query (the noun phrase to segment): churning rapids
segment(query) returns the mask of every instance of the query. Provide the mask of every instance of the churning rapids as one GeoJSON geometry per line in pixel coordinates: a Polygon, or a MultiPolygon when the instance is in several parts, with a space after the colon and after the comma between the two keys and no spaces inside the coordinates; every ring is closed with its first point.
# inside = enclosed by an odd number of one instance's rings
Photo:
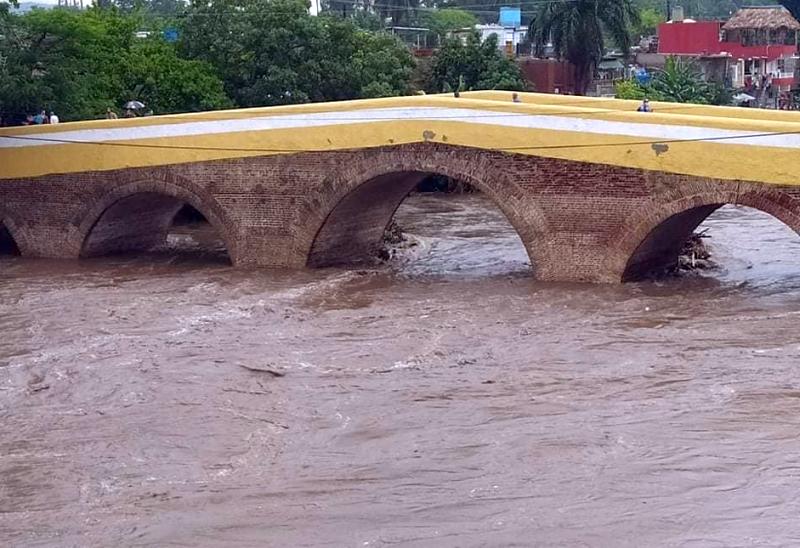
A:
{"type": "MultiPolygon", "coordinates": [[[[0,535],[4,546],[583,546],[686,546],[799,545],[800,498],[800,238],[775,219],[751,210],[725,207],[708,220],[711,250],[720,270],[665,281],[613,286],[545,284],[530,279],[525,249],[503,217],[479,196],[414,196],[398,212],[400,224],[425,242],[418,258],[390,267],[295,272],[235,270],[212,250],[186,254],[172,248],[144,255],[73,261],[3,259],[0,264],[0,535]]],[[[171,242],[195,241],[185,233],[171,237],[171,242]]]]}

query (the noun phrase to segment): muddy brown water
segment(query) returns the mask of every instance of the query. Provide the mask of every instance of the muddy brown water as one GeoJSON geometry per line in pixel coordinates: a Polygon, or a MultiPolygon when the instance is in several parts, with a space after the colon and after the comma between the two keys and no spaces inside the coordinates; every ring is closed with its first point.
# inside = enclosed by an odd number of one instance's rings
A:
{"type": "Polygon", "coordinates": [[[527,258],[519,240],[499,213],[477,196],[410,198],[399,212],[400,223],[424,242],[418,258],[389,268],[289,272],[234,270],[204,244],[207,233],[175,235],[171,247],[157,253],[79,261],[5,259],[0,262],[0,534],[4,546],[795,546],[800,544],[800,259],[800,238],[773,218],[748,209],[724,208],[708,221],[711,248],[722,269],[703,276],[620,286],[541,284],[527,276],[527,258]],[[277,369],[283,377],[252,369],[277,369]]]}

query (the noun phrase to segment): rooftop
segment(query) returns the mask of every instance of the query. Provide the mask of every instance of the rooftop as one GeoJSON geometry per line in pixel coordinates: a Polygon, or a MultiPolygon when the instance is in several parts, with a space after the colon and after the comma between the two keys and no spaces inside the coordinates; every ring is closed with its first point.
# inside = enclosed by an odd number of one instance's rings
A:
{"type": "Polygon", "coordinates": [[[760,7],[748,7],[738,10],[723,26],[723,30],[752,29],[770,29],[783,27],[792,30],[800,30],[800,24],[784,6],[762,6],[760,7]]]}

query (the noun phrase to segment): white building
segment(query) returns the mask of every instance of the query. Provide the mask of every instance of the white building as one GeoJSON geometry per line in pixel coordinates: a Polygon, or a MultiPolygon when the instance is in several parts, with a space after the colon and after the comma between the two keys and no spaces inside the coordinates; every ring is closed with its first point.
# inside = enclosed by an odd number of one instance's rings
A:
{"type": "Polygon", "coordinates": [[[474,27],[480,33],[482,41],[496,34],[499,48],[510,53],[516,52],[519,44],[524,41],[527,34],[527,29],[510,26],[505,26],[497,24],[479,24],[474,27]]]}

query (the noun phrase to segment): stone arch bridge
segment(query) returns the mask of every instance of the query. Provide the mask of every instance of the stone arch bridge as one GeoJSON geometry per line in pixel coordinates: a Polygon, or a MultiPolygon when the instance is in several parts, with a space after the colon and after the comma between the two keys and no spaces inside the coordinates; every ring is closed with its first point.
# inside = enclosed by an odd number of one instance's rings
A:
{"type": "Polygon", "coordinates": [[[453,96],[422,96],[75,123],[0,130],[0,250],[32,257],[76,258],[151,247],[163,240],[176,212],[188,202],[218,229],[234,264],[300,268],[357,263],[372,253],[396,208],[421,179],[434,173],[466,181],[484,192],[504,213],[527,249],[535,276],[543,280],[613,282],[634,279],[674,263],[683,242],[708,215],[723,204],[741,204],[765,211],[800,232],[800,113],[655,103],[653,113],[636,113],[636,102],[521,93],[522,103],[513,102],[509,92],[476,92],[453,96]]]}

